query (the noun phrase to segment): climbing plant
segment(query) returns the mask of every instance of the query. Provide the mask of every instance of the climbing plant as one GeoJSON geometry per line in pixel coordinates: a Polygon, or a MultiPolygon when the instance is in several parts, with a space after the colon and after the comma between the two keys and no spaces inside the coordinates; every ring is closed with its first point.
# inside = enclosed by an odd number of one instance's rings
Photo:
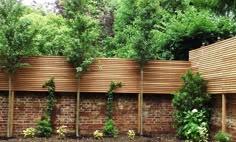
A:
{"type": "Polygon", "coordinates": [[[42,87],[44,88],[48,87],[48,91],[49,95],[47,97],[47,106],[46,111],[42,118],[42,119],[37,122],[39,127],[38,128],[38,132],[39,136],[43,136],[50,137],[52,133],[51,121],[50,117],[51,119],[51,114],[55,105],[55,87],[54,78],[52,78],[50,79],[43,84],[42,87]]]}
{"type": "Polygon", "coordinates": [[[112,119],[112,113],[113,99],[113,94],[115,89],[119,87],[122,87],[122,82],[116,82],[112,81],[110,85],[110,88],[107,94],[107,117],[108,119],[112,119]]]}
{"type": "Polygon", "coordinates": [[[112,113],[113,99],[113,95],[116,88],[121,87],[122,87],[122,82],[116,82],[112,81],[110,85],[110,88],[107,94],[107,110],[106,114],[107,116],[107,120],[103,129],[103,130],[105,134],[105,135],[113,137],[117,137],[116,136],[118,132],[114,125],[114,123],[112,119],[112,113]]]}

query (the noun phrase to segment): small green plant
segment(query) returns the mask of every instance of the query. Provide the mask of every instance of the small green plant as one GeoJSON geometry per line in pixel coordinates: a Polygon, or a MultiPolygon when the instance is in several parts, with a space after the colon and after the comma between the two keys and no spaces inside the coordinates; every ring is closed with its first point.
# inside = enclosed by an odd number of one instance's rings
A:
{"type": "Polygon", "coordinates": [[[218,141],[219,142],[231,142],[231,135],[225,132],[219,131],[214,137],[214,139],[218,141]]]}
{"type": "Polygon", "coordinates": [[[135,134],[134,130],[129,130],[127,133],[128,137],[130,140],[134,140],[135,136],[135,134]]]}
{"type": "Polygon", "coordinates": [[[57,133],[59,137],[60,138],[64,138],[66,136],[67,128],[66,130],[67,126],[63,126],[65,125],[58,127],[56,133],[57,131],[57,133]]]}
{"type": "Polygon", "coordinates": [[[50,137],[52,133],[51,123],[49,117],[50,116],[45,116],[45,119],[44,117],[41,121],[40,119],[37,123],[38,125],[38,131],[37,132],[39,136],[41,136],[50,137]]]}
{"type": "Polygon", "coordinates": [[[36,132],[36,129],[31,127],[29,128],[28,128],[24,130],[23,131],[24,136],[25,138],[28,137],[34,137],[36,132]]]}
{"type": "Polygon", "coordinates": [[[198,109],[193,109],[192,111],[188,111],[184,112],[184,115],[186,115],[182,118],[186,121],[184,121],[184,126],[186,127],[183,127],[182,131],[187,140],[191,140],[195,142],[208,142],[208,126],[206,122],[207,120],[205,115],[206,111],[201,110],[201,111],[196,110],[198,109]]]}
{"type": "Polygon", "coordinates": [[[112,119],[109,119],[105,124],[104,128],[103,129],[105,135],[111,137],[117,137],[118,133],[118,131],[114,125],[114,123],[112,119]]]}
{"type": "Polygon", "coordinates": [[[98,130],[96,130],[93,134],[93,135],[95,139],[100,139],[98,140],[103,139],[103,133],[98,130]]]}

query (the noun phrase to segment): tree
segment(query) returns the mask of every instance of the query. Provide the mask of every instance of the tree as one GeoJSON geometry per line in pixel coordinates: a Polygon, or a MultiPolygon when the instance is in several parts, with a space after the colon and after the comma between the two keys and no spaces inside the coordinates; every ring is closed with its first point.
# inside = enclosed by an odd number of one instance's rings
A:
{"type": "Polygon", "coordinates": [[[51,14],[44,15],[40,12],[34,11],[24,16],[25,19],[32,21],[32,25],[30,26],[30,30],[36,31],[35,36],[33,39],[32,46],[35,52],[35,54],[39,55],[43,55],[60,56],[64,55],[65,50],[69,47],[69,42],[70,38],[71,30],[66,23],[66,20],[61,15],[51,14]]]}
{"type": "Polygon", "coordinates": [[[83,72],[87,71],[87,70],[89,66],[93,61],[96,56],[97,46],[100,29],[98,23],[98,21],[89,15],[87,14],[88,10],[88,4],[86,1],[68,0],[64,0],[63,2],[65,14],[63,15],[67,18],[67,22],[68,26],[72,28],[71,37],[69,41],[69,47],[66,51],[67,59],[69,62],[73,64],[76,69],[77,73],[78,83],[77,97],[76,120],[76,136],[79,136],[79,114],[80,92],[80,78],[83,72]]]}
{"type": "Polygon", "coordinates": [[[165,59],[188,60],[188,51],[200,47],[200,46],[210,44],[215,42],[219,39],[225,39],[236,35],[235,20],[229,17],[225,16],[220,16],[215,13],[212,9],[206,6],[200,6],[204,3],[197,3],[199,4],[186,2],[178,7],[185,7],[180,10],[175,11],[175,13],[170,16],[169,20],[162,25],[158,25],[158,29],[153,30],[152,42],[154,43],[153,45],[157,50],[159,47],[159,54],[160,58],[165,59]]]}
{"type": "Polygon", "coordinates": [[[27,65],[26,63],[22,63],[22,59],[27,56],[31,54],[31,45],[34,32],[28,30],[29,27],[31,23],[32,22],[21,18],[24,12],[24,7],[19,4],[16,0],[1,0],[0,3],[0,26],[1,24],[0,31],[0,64],[2,69],[8,74],[9,80],[9,92],[8,117],[7,136],[9,137],[11,136],[10,123],[11,116],[10,115],[10,105],[12,94],[11,96],[12,86],[12,78],[13,74],[15,74],[18,69],[22,67],[27,65]]]}
{"type": "Polygon", "coordinates": [[[154,0],[141,0],[137,1],[129,0],[125,0],[120,2],[120,6],[116,12],[115,17],[115,33],[114,42],[116,46],[117,50],[116,55],[119,57],[127,57],[136,59],[137,62],[140,68],[140,74],[141,78],[140,85],[140,96],[141,103],[140,107],[141,113],[140,119],[141,123],[140,134],[143,135],[142,126],[142,116],[143,94],[143,72],[145,64],[147,64],[150,59],[158,59],[157,53],[156,49],[152,47],[152,31],[156,28],[155,25],[159,23],[159,19],[162,19],[161,15],[164,11],[162,9],[158,0],[152,1],[154,0]]]}

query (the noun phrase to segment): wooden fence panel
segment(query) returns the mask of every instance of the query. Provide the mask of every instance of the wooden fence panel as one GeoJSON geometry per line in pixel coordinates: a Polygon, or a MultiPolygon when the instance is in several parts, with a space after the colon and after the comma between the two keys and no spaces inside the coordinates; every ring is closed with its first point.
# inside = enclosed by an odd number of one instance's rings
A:
{"type": "Polygon", "coordinates": [[[190,51],[189,61],[190,60],[192,65],[192,69],[193,68],[197,69],[208,82],[208,93],[213,94],[232,93],[236,93],[236,37],[231,38],[214,44],[190,51]]]}
{"type": "MultiPolygon", "coordinates": [[[[30,57],[23,60],[31,65],[31,66],[20,69],[16,74],[13,79],[13,89],[16,91],[47,91],[47,89],[41,88],[42,84],[51,77],[55,77],[56,91],[59,92],[77,92],[77,79],[75,76],[76,72],[72,65],[65,61],[67,57],[57,56],[40,56],[36,57],[30,57]]],[[[116,90],[116,92],[121,93],[140,93],[140,73],[139,68],[135,61],[135,60],[126,59],[110,58],[99,58],[91,65],[89,71],[83,74],[81,78],[81,92],[107,92],[111,81],[120,81],[123,83],[123,87],[116,90]]],[[[177,90],[182,83],[180,77],[190,67],[190,63],[185,61],[151,61],[144,67],[144,93],[159,94],[169,94],[177,90]]],[[[0,71],[0,78],[1,79],[0,86],[0,90],[8,90],[8,84],[7,75],[0,71]]]]}

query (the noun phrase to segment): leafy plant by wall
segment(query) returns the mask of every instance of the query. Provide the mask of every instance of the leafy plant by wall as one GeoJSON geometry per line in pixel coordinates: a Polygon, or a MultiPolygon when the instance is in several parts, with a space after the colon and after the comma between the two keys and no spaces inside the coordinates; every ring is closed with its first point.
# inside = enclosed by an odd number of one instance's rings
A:
{"type": "Polygon", "coordinates": [[[182,76],[183,84],[179,91],[174,94],[174,99],[173,97],[172,103],[176,109],[174,113],[175,126],[177,129],[177,136],[180,138],[190,140],[194,142],[199,142],[207,140],[208,137],[209,127],[210,111],[209,104],[211,97],[206,92],[206,86],[207,82],[203,79],[199,73],[193,73],[190,69],[187,73],[182,76]]]}
{"type": "Polygon", "coordinates": [[[219,142],[231,142],[231,135],[225,132],[219,131],[214,137],[214,139],[218,141],[219,142]]]}
{"type": "Polygon", "coordinates": [[[105,135],[115,137],[118,133],[117,129],[115,128],[114,123],[112,119],[112,115],[113,99],[113,94],[115,89],[119,87],[122,87],[122,83],[120,82],[116,82],[112,81],[110,85],[110,88],[107,94],[107,113],[106,111],[107,116],[107,120],[103,129],[105,134],[105,135]]]}
{"type": "Polygon", "coordinates": [[[107,94],[107,117],[108,119],[112,119],[112,113],[113,99],[113,94],[115,89],[119,87],[122,87],[122,83],[120,82],[116,82],[112,81],[110,85],[110,88],[107,94]]]}
{"type": "Polygon", "coordinates": [[[38,128],[38,132],[39,136],[41,136],[50,137],[52,133],[51,120],[51,114],[55,105],[55,87],[54,78],[52,78],[50,79],[44,83],[42,87],[44,88],[48,87],[49,96],[48,94],[47,99],[47,106],[46,111],[44,115],[41,120],[40,119],[37,123],[39,127],[38,128]]]}

